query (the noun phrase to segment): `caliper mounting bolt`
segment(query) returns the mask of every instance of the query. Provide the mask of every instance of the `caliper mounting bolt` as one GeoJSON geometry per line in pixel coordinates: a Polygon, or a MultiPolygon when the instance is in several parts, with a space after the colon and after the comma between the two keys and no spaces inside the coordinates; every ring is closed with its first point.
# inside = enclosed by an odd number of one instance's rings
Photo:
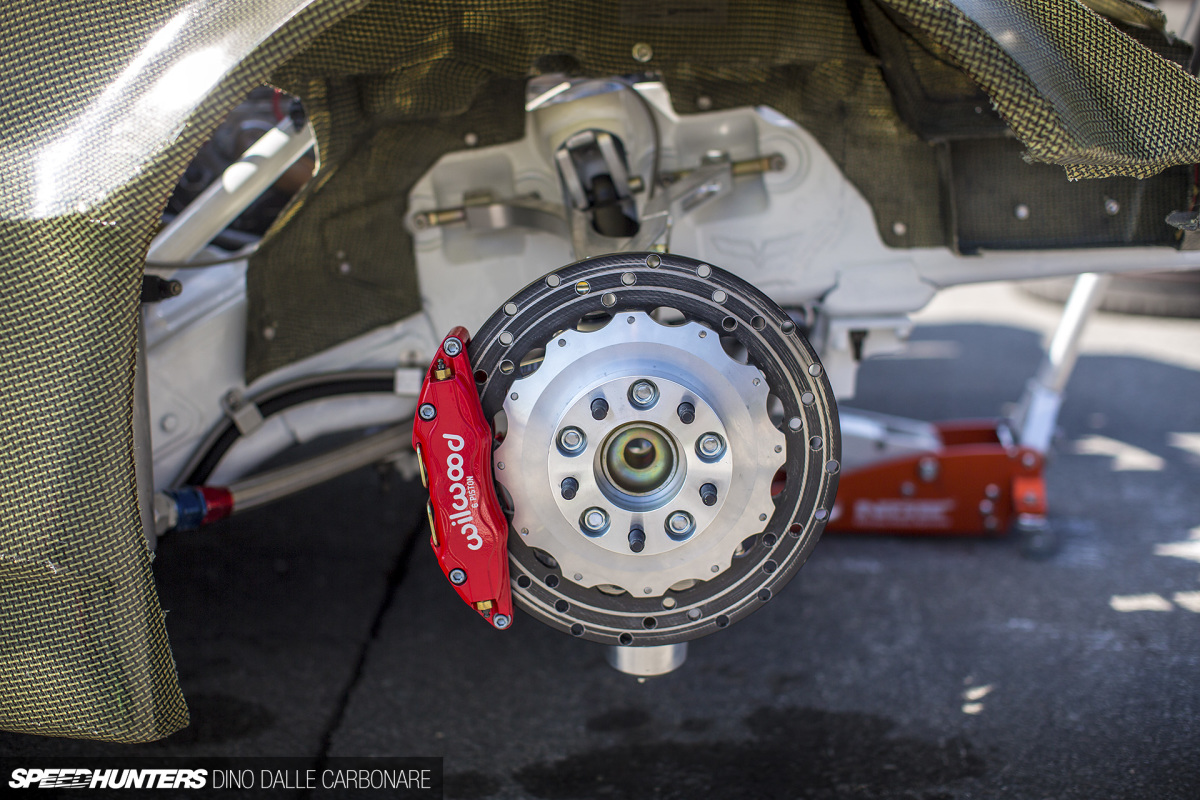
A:
{"type": "Polygon", "coordinates": [[[462,350],[462,343],[457,337],[448,337],[443,343],[443,349],[446,354],[451,357],[457,356],[462,350]]]}
{"type": "Polygon", "coordinates": [[[450,571],[448,576],[450,581],[455,585],[461,585],[466,582],[467,578],[465,571],[460,568],[455,568],[450,571]]]}
{"type": "Polygon", "coordinates": [[[421,419],[427,421],[433,420],[437,414],[436,409],[431,403],[423,403],[418,410],[418,414],[421,419]]]}

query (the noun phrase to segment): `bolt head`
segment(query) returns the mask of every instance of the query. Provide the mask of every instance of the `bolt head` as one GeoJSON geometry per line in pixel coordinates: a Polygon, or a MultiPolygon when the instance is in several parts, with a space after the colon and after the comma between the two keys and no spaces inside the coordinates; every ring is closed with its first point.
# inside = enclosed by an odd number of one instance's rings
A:
{"type": "Polygon", "coordinates": [[[674,538],[682,538],[690,534],[694,527],[694,521],[691,515],[684,511],[675,511],[670,514],[666,521],[666,525],[667,533],[674,538]]]}
{"type": "Polygon", "coordinates": [[[457,337],[448,337],[443,344],[443,350],[447,355],[452,357],[456,356],[462,352],[462,343],[457,337]]]}
{"type": "Polygon", "coordinates": [[[493,618],[492,622],[495,628],[503,630],[508,627],[511,621],[508,616],[502,614],[496,614],[493,618]]]}
{"type": "Polygon", "coordinates": [[[604,510],[598,507],[593,507],[586,510],[581,517],[581,526],[585,532],[593,535],[597,535],[601,534],[607,530],[609,523],[609,516],[604,510]]]}
{"type": "Polygon", "coordinates": [[[658,389],[652,381],[644,380],[638,380],[630,387],[629,396],[631,403],[637,407],[642,408],[647,408],[653,405],[657,401],[658,395],[658,389]]]}
{"type": "Polygon", "coordinates": [[[421,419],[427,421],[433,420],[436,416],[436,409],[431,403],[423,403],[418,410],[418,414],[421,419]]]}
{"type": "Polygon", "coordinates": [[[559,437],[559,444],[563,451],[569,454],[576,454],[582,451],[585,445],[586,440],[582,431],[574,427],[568,427],[561,431],[559,437]]]}
{"type": "Polygon", "coordinates": [[[697,442],[697,451],[701,458],[707,460],[716,460],[723,454],[725,447],[723,439],[717,434],[711,432],[702,435],[697,442]]]}
{"type": "Polygon", "coordinates": [[[456,568],[451,570],[448,577],[451,582],[455,585],[461,585],[466,582],[466,574],[461,568],[456,568]]]}

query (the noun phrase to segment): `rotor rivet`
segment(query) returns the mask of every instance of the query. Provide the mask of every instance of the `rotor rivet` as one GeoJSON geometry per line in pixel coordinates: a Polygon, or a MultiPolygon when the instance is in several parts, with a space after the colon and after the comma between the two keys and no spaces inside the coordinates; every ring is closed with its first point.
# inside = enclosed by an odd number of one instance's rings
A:
{"type": "Polygon", "coordinates": [[[597,398],[592,401],[590,409],[593,419],[598,421],[604,419],[607,415],[609,410],[609,406],[607,402],[604,398],[597,398]]]}
{"type": "Polygon", "coordinates": [[[597,536],[606,532],[609,526],[609,516],[604,510],[598,507],[590,507],[580,516],[580,526],[584,533],[590,536],[597,536]]]}
{"type": "Polygon", "coordinates": [[[630,530],[628,537],[630,550],[635,553],[641,552],[645,546],[645,534],[641,529],[635,527],[630,530]]]}
{"type": "Polygon", "coordinates": [[[692,534],[695,528],[695,523],[693,518],[687,511],[675,511],[668,516],[664,526],[669,537],[676,540],[681,540],[686,538],[692,534]]]}
{"type": "Polygon", "coordinates": [[[457,585],[461,585],[466,582],[467,578],[465,571],[459,568],[455,568],[450,571],[448,577],[452,584],[457,585]]]}
{"type": "Polygon", "coordinates": [[[716,504],[718,498],[716,486],[711,483],[707,483],[700,487],[700,495],[703,503],[707,506],[712,506],[716,504]]]}
{"type": "Polygon", "coordinates": [[[561,482],[560,486],[561,496],[566,500],[570,500],[574,499],[578,491],[579,485],[577,480],[572,477],[567,477],[561,482]]]}
{"type": "Polygon", "coordinates": [[[684,402],[679,405],[677,409],[678,416],[681,422],[685,424],[691,424],[695,418],[695,409],[692,403],[684,402]]]}
{"type": "Polygon", "coordinates": [[[560,450],[567,455],[576,455],[584,450],[586,443],[586,436],[580,429],[572,426],[563,429],[560,433],[558,439],[560,450]]]}
{"type": "Polygon", "coordinates": [[[422,403],[418,410],[418,414],[421,419],[427,421],[433,420],[436,416],[436,409],[431,403],[422,403]]]}
{"type": "Polygon", "coordinates": [[[710,432],[702,435],[697,441],[696,447],[697,453],[701,459],[710,462],[719,460],[724,453],[725,449],[725,443],[722,437],[718,434],[710,432]]]}
{"type": "Polygon", "coordinates": [[[654,405],[658,398],[659,394],[658,388],[653,382],[643,379],[633,383],[629,391],[629,397],[631,404],[638,408],[645,409],[654,405]]]}
{"type": "Polygon", "coordinates": [[[453,357],[461,353],[462,349],[462,343],[457,337],[448,337],[443,344],[443,350],[448,356],[453,357]]]}

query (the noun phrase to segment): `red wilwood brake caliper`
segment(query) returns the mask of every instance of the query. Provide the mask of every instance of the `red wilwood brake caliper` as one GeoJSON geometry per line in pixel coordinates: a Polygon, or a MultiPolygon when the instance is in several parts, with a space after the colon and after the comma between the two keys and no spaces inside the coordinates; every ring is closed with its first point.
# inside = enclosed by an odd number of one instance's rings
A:
{"type": "Polygon", "coordinates": [[[428,508],[432,546],[442,571],[464,601],[498,629],[508,629],[513,619],[507,551],[508,522],[501,509],[492,477],[493,430],[485,418],[466,351],[469,335],[464,327],[455,327],[443,341],[432,362],[420,392],[418,408],[413,428],[413,442],[421,467],[422,479],[431,494],[428,508]]]}

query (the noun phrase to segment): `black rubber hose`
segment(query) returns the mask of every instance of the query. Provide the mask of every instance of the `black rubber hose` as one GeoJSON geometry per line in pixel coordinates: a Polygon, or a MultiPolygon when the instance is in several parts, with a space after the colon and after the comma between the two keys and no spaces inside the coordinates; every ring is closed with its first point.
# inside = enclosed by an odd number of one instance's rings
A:
{"type": "MultiPolygon", "coordinates": [[[[394,378],[383,378],[341,379],[334,381],[303,386],[268,398],[258,403],[258,408],[264,419],[299,404],[329,397],[354,394],[393,393],[395,385],[394,378]]],[[[216,439],[195,467],[183,482],[183,485],[203,485],[227,452],[242,435],[232,420],[226,419],[216,439]]]]}

